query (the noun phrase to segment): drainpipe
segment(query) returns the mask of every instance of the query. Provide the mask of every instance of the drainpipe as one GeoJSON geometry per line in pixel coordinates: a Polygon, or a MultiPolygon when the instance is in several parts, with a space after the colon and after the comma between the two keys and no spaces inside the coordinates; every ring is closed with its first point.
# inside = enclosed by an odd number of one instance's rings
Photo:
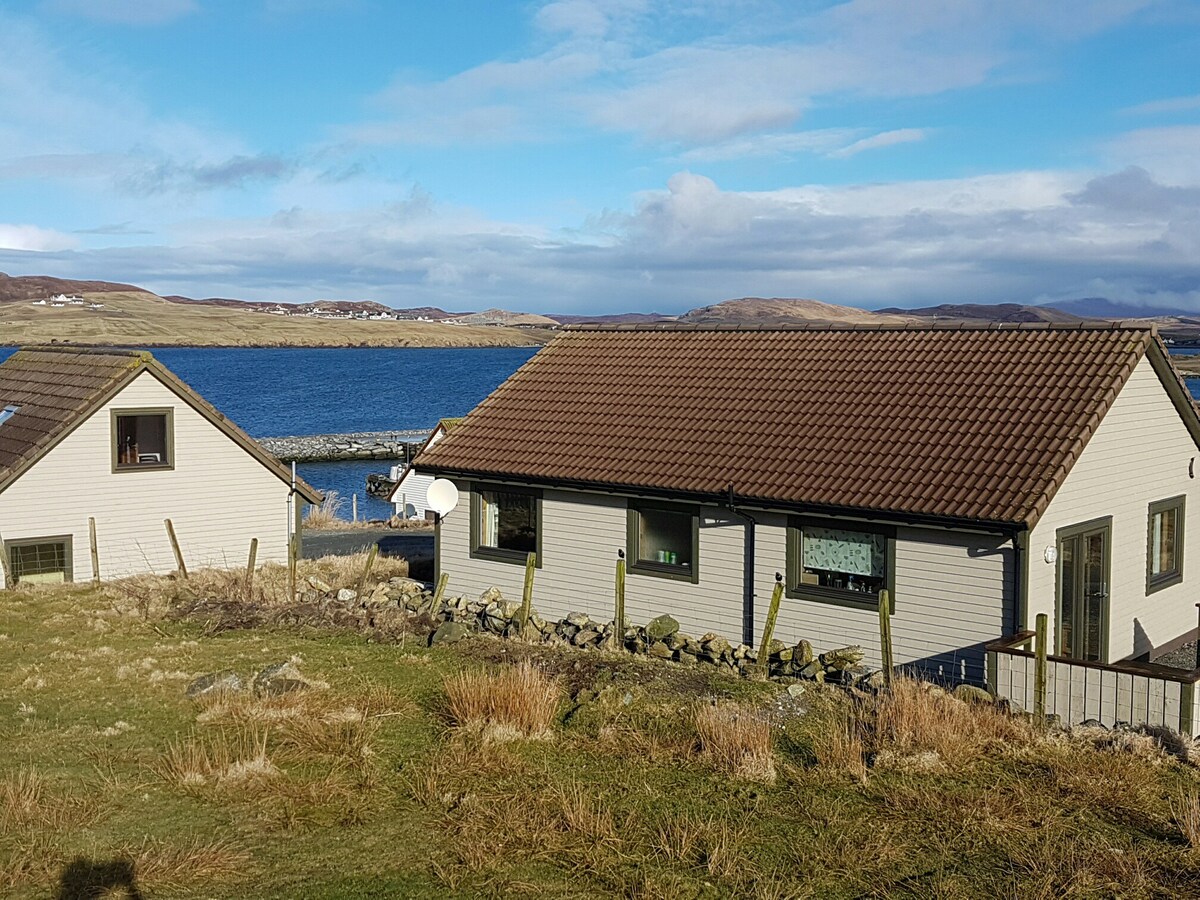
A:
{"type": "Polygon", "coordinates": [[[1013,634],[1025,630],[1028,623],[1028,574],[1029,554],[1028,550],[1030,534],[1028,530],[1023,530],[1016,533],[1013,538],[1014,556],[1014,614],[1015,620],[1013,634]]]}
{"type": "Polygon", "coordinates": [[[740,511],[735,507],[733,482],[727,486],[725,507],[731,514],[745,522],[743,562],[743,578],[744,582],[743,603],[743,625],[742,642],[753,647],[754,641],[754,604],[755,592],[754,588],[755,568],[755,535],[757,520],[747,513],[740,511]]]}

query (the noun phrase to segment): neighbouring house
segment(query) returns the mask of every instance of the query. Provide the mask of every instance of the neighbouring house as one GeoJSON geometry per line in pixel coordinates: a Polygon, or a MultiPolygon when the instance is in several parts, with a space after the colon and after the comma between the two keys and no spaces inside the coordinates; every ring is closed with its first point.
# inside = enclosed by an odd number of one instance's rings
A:
{"type": "MultiPolygon", "coordinates": [[[[393,504],[396,516],[406,519],[426,517],[428,509],[427,500],[427,490],[434,480],[434,476],[415,471],[410,464],[404,471],[387,500],[393,504]]],[[[450,431],[463,421],[461,418],[444,418],[440,420],[420,448],[417,455],[434,446],[450,431]]]]}
{"type": "Polygon", "coordinates": [[[786,587],[774,636],[790,643],[806,637],[820,649],[859,643],[879,665],[878,594],[890,593],[895,660],[948,679],[988,682],[988,643],[1027,634],[1039,612],[1049,616],[1052,657],[1098,669],[1122,660],[1151,659],[1194,636],[1200,555],[1184,547],[1200,535],[1196,476],[1200,417],[1153,327],[1031,326],[825,327],[575,326],[556,338],[414,463],[417,471],[454,480],[461,502],[438,525],[437,562],[456,590],[474,593],[496,585],[508,598],[520,598],[527,553],[536,553],[534,604],[547,615],[579,609],[598,619],[611,618],[615,563],[621,553],[628,559],[626,611],[633,622],[668,612],[694,635],[711,631],[751,643],[760,635],[776,578],[786,587]]]}
{"type": "Polygon", "coordinates": [[[5,565],[0,567],[0,587],[15,582],[88,581],[94,575],[89,519],[94,521],[99,572],[105,579],[146,572],[168,573],[177,567],[164,522],[171,519],[187,567],[245,566],[251,540],[257,537],[259,562],[286,560],[289,536],[297,527],[304,504],[321,502],[321,495],[299,480],[293,497],[290,471],[145,351],[40,347],[20,350],[0,365],[0,546],[5,565]]]}

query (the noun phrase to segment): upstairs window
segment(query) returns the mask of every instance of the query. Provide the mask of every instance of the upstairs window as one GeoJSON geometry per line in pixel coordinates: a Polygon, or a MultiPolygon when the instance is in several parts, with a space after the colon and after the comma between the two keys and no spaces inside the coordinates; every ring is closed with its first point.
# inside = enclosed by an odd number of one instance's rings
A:
{"type": "Polygon", "coordinates": [[[894,594],[891,575],[894,556],[894,536],[892,530],[857,524],[792,519],[788,534],[787,583],[788,595],[802,599],[852,606],[877,607],[879,592],[885,589],[894,594]]]}
{"type": "Polygon", "coordinates": [[[698,581],[698,548],[699,518],[696,511],[683,507],[673,507],[631,501],[628,512],[627,535],[627,550],[631,572],[694,582],[698,581]]]}
{"type": "Polygon", "coordinates": [[[1148,514],[1148,534],[1146,594],[1182,582],[1185,498],[1180,496],[1150,504],[1148,514]]]}
{"type": "Polygon", "coordinates": [[[170,409],[138,410],[114,411],[112,417],[113,451],[114,467],[116,471],[171,468],[173,464],[173,415],[170,409]]]}
{"type": "Polygon", "coordinates": [[[525,563],[530,552],[540,555],[541,499],[538,492],[516,488],[480,488],[471,491],[471,544],[473,557],[525,563]]]}

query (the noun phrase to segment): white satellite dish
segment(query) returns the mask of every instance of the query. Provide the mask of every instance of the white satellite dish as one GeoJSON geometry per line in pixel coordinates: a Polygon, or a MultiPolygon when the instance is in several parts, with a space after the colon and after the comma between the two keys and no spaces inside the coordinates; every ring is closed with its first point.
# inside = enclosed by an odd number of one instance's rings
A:
{"type": "Polygon", "coordinates": [[[459,499],[458,490],[450,480],[440,478],[434,480],[427,490],[427,506],[440,516],[444,516],[456,507],[459,499]]]}

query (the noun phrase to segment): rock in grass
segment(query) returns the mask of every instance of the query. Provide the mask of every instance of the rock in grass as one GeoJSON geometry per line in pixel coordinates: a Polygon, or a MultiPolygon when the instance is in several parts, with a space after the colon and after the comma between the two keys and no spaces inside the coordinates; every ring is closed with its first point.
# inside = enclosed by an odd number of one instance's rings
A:
{"type": "Polygon", "coordinates": [[[813,648],[810,642],[806,640],[800,640],[794,648],[792,657],[794,664],[803,667],[815,659],[813,648]]]}
{"type": "Polygon", "coordinates": [[[990,692],[976,686],[964,683],[955,687],[952,693],[954,697],[965,702],[979,704],[990,704],[994,702],[994,698],[990,692]]]}
{"type": "Polygon", "coordinates": [[[358,595],[356,591],[348,588],[340,588],[336,594],[336,600],[341,603],[350,603],[357,599],[358,595]]]}
{"type": "Polygon", "coordinates": [[[827,668],[842,670],[855,668],[860,665],[865,654],[863,648],[856,646],[843,647],[820,654],[819,659],[820,663],[827,668]]]}
{"type": "Polygon", "coordinates": [[[289,660],[267,666],[256,675],[253,680],[253,689],[256,694],[265,694],[270,695],[290,692],[308,687],[309,683],[301,674],[293,661],[289,660]]]}
{"type": "Polygon", "coordinates": [[[648,646],[647,650],[647,654],[654,657],[662,659],[671,659],[673,656],[673,651],[664,643],[660,641],[656,641],[648,646]]]}
{"type": "Polygon", "coordinates": [[[223,670],[218,672],[202,675],[190,682],[186,689],[186,696],[195,699],[220,691],[236,692],[241,690],[243,686],[240,677],[231,670],[223,670]]]}
{"type": "Polygon", "coordinates": [[[432,633],[429,645],[450,644],[460,641],[470,633],[470,629],[461,623],[452,621],[443,623],[432,633]]]}
{"type": "Polygon", "coordinates": [[[678,632],[680,627],[678,621],[669,615],[663,614],[652,620],[645,626],[646,639],[651,642],[661,641],[678,632]]]}

